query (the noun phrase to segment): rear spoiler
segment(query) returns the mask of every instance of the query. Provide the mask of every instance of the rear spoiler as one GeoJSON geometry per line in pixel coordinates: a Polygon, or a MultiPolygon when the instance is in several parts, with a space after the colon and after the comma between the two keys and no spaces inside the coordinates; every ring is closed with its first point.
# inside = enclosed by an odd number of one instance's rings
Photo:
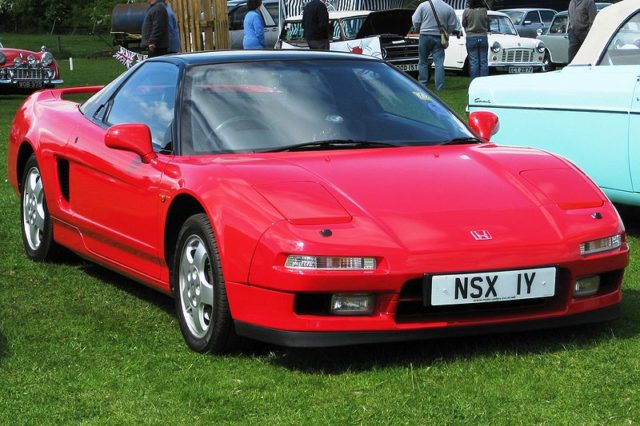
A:
{"type": "Polygon", "coordinates": [[[86,86],[82,87],[72,87],[55,89],[51,90],[54,96],[61,98],[65,96],[65,95],[78,94],[95,93],[102,89],[105,86],[86,86]]]}

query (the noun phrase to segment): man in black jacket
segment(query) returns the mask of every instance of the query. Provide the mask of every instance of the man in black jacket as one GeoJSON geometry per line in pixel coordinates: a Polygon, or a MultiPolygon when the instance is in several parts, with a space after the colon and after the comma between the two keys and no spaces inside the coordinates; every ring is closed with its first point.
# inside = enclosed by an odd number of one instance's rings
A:
{"type": "Polygon", "coordinates": [[[158,56],[167,54],[169,45],[168,12],[162,0],[148,0],[149,5],[142,26],[142,34],[141,47],[147,49],[150,57],[158,56]]]}
{"type": "Polygon", "coordinates": [[[308,43],[310,49],[319,50],[329,50],[329,42],[330,30],[328,10],[324,2],[320,0],[312,0],[305,5],[303,11],[302,24],[304,36],[308,43]]]}

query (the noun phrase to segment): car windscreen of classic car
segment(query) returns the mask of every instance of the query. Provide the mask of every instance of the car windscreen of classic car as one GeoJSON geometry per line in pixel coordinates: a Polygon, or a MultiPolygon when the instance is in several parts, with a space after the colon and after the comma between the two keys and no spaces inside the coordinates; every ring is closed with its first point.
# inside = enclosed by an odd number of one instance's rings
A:
{"type": "Polygon", "coordinates": [[[501,16],[489,15],[489,32],[493,34],[497,34],[516,35],[518,34],[513,24],[507,16],[501,16]]]}
{"type": "Polygon", "coordinates": [[[623,25],[610,41],[599,64],[600,65],[640,65],[640,13],[638,13],[623,25]]]}
{"type": "Polygon", "coordinates": [[[309,149],[332,149],[379,146],[433,145],[455,141],[476,141],[464,124],[441,103],[420,86],[383,62],[364,60],[279,60],[198,65],[187,69],[182,92],[181,123],[181,153],[185,155],[198,154],[281,151],[293,147],[305,146],[309,149]]]}

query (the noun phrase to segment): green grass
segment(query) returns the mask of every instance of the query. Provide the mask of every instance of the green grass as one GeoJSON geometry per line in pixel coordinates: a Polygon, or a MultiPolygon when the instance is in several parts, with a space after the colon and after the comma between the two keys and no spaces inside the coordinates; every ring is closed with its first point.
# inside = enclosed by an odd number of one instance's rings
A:
{"type": "MultiPolygon", "coordinates": [[[[396,344],[327,349],[297,350],[258,344],[239,353],[223,356],[200,355],[189,351],[183,342],[170,298],[79,259],[57,264],[34,263],[25,258],[20,237],[18,199],[6,181],[6,144],[12,118],[23,97],[0,95],[0,317],[0,424],[140,424],[178,423],[327,424],[636,424],[640,419],[640,264],[634,255],[624,282],[623,318],[608,324],[536,332],[396,344]]],[[[75,72],[63,67],[63,77],[68,85],[104,84],[124,69],[112,59],[77,60],[75,72]]],[[[464,117],[468,79],[447,75],[447,88],[440,96],[464,117]]],[[[634,254],[638,247],[640,232],[637,210],[624,211],[634,254]]]]}
{"type": "Polygon", "coordinates": [[[101,52],[110,50],[114,50],[111,39],[110,34],[98,35],[66,35],[62,36],[45,34],[26,34],[0,33],[0,41],[5,47],[20,48],[35,51],[39,51],[43,44],[57,59],[70,57],[79,58],[84,58],[97,52],[101,52]]]}

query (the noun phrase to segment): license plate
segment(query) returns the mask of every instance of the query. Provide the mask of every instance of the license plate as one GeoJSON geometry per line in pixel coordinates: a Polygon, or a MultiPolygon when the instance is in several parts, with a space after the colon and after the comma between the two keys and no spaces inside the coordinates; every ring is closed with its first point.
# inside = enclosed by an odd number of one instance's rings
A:
{"type": "Polygon", "coordinates": [[[511,73],[533,73],[533,67],[531,66],[512,66],[508,68],[508,72],[511,73]]]}
{"type": "Polygon", "coordinates": [[[418,71],[418,64],[399,64],[395,66],[403,71],[418,71]]]}
{"type": "Polygon", "coordinates": [[[491,272],[485,272],[444,275],[434,275],[431,280],[431,306],[455,305],[492,302],[504,302],[516,300],[550,297],[555,295],[556,267],[491,272]]]}
{"type": "Polygon", "coordinates": [[[41,81],[33,81],[30,80],[26,81],[18,81],[18,88],[42,88],[43,86],[43,82],[41,81]]]}

